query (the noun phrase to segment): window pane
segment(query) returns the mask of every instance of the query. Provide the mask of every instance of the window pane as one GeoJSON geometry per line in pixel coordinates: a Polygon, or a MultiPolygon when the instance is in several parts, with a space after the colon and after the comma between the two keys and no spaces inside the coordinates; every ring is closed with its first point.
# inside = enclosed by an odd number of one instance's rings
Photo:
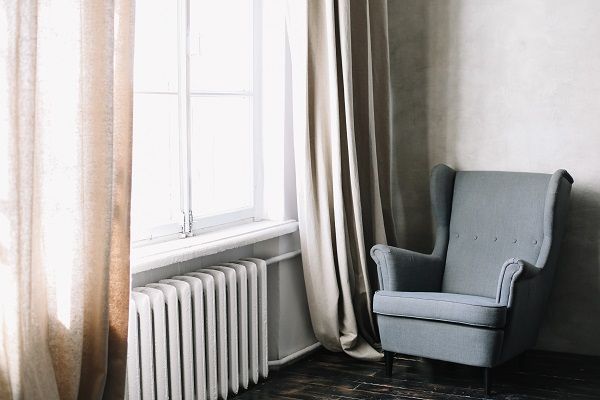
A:
{"type": "Polygon", "coordinates": [[[252,25],[252,0],[190,0],[190,77],[191,91],[247,91],[251,89],[252,25]]]}
{"type": "Polygon", "coordinates": [[[177,1],[167,0],[145,0],[136,2],[134,82],[135,91],[147,91],[172,92],[176,91],[178,86],[177,22],[177,1]]]}
{"type": "Polygon", "coordinates": [[[191,113],[192,195],[192,208],[195,217],[214,215],[252,207],[253,203],[253,186],[251,100],[244,96],[198,96],[191,99],[191,113]]]}
{"type": "Polygon", "coordinates": [[[179,223],[181,215],[180,206],[179,173],[178,107],[178,100],[177,95],[163,94],[136,94],[134,100],[132,199],[132,238],[137,239],[146,234],[147,230],[163,225],[179,223]]]}

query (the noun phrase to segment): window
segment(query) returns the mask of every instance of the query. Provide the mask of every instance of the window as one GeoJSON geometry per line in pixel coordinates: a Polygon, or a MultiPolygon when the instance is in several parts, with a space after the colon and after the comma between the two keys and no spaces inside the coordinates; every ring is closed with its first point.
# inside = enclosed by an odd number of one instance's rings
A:
{"type": "Polygon", "coordinates": [[[258,76],[256,36],[254,22],[258,0],[143,0],[136,3],[132,202],[132,240],[136,241],[176,235],[190,235],[202,228],[255,218],[255,186],[257,182],[254,149],[259,138],[260,105],[253,86],[258,76]]]}

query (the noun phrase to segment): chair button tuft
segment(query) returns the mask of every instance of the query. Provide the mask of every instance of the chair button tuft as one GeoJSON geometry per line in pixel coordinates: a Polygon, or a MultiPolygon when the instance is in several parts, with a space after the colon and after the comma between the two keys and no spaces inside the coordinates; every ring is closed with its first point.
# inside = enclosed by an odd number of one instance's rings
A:
{"type": "Polygon", "coordinates": [[[537,240],[533,240],[533,244],[535,245],[539,242],[537,240]]]}
{"type": "Polygon", "coordinates": [[[474,240],[477,240],[478,238],[478,237],[476,234],[474,237],[474,240]]]}
{"type": "Polygon", "coordinates": [[[512,243],[517,243],[517,239],[513,239],[512,243]]]}
{"type": "Polygon", "coordinates": [[[495,242],[499,239],[497,237],[494,237],[493,241],[495,242]]]}

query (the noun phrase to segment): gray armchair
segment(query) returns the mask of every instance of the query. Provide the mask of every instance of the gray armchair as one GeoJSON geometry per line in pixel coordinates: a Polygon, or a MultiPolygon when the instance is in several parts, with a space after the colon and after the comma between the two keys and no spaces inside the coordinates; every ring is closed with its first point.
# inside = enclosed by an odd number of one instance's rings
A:
{"type": "Polygon", "coordinates": [[[393,353],[400,353],[476,366],[485,368],[485,389],[489,393],[491,368],[534,346],[552,282],[565,225],[572,178],[564,169],[551,175],[530,173],[456,171],[445,165],[436,165],[431,174],[431,198],[436,227],[436,242],[432,254],[424,254],[377,244],[372,248],[371,255],[377,264],[380,290],[375,293],[373,306],[378,322],[388,376],[392,371],[393,353]]]}

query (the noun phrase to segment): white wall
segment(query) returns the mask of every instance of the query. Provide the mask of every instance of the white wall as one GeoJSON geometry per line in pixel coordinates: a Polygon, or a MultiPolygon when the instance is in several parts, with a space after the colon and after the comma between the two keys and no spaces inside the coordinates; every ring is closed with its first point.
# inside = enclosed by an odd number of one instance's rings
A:
{"type": "Polygon", "coordinates": [[[429,250],[432,242],[431,221],[429,214],[428,171],[434,164],[443,162],[460,169],[528,171],[550,173],[560,168],[566,168],[575,179],[569,225],[552,296],[538,344],[539,348],[577,353],[600,354],[600,182],[600,1],[580,0],[482,0],[426,1],[391,0],[389,4],[390,49],[392,63],[393,109],[397,171],[402,191],[396,206],[403,244],[418,250],[429,250]]]}

